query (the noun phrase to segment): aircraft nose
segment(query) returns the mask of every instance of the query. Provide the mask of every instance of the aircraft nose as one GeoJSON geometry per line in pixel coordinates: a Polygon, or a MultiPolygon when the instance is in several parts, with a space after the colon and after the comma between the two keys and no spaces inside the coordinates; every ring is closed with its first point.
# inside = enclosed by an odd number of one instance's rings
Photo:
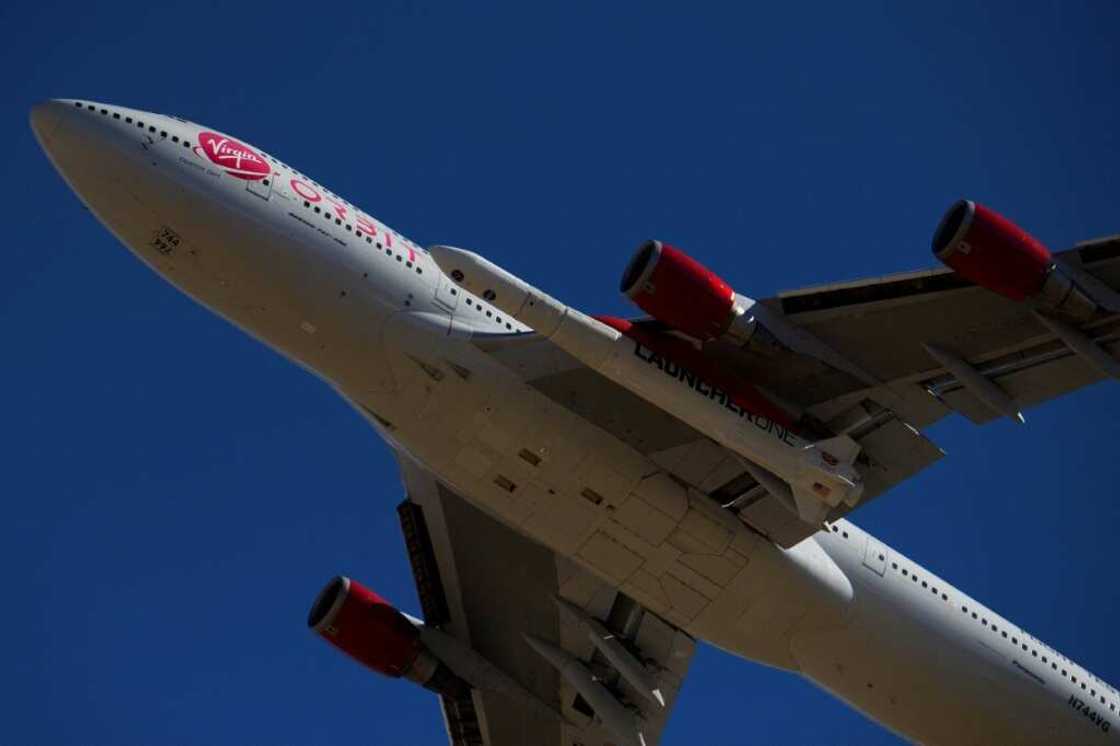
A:
{"type": "Polygon", "coordinates": [[[34,105],[29,113],[30,125],[37,140],[48,158],[71,188],[88,201],[110,181],[128,183],[135,180],[136,162],[141,150],[134,130],[127,126],[126,115],[115,107],[76,100],[52,99],[34,105]]]}
{"type": "Polygon", "coordinates": [[[167,169],[155,168],[155,158],[145,146],[152,143],[152,133],[146,129],[156,121],[143,112],[82,100],[56,100],[43,101],[32,107],[29,115],[30,125],[44,153],[67,185],[92,212],[124,240],[145,244],[151,240],[151,204],[158,200],[174,200],[178,183],[166,175],[167,169]]]}
{"type": "Polygon", "coordinates": [[[39,140],[45,145],[61,124],[67,107],[63,102],[56,100],[47,100],[33,106],[30,113],[30,123],[33,131],[39,140]]]}

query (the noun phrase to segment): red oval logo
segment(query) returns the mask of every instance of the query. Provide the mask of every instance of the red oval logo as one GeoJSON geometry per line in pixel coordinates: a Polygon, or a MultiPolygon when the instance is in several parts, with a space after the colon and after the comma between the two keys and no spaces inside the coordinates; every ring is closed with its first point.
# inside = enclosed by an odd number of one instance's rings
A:
{"type": "Polygon", "coordinates": [[[240,142],[226,136],[211,132],[202,132],[199,136],[199,144],[204,154],[215,164],[225,169],[228,174],[237,178],[248,180],[258,180],[267,177],[271,172],[271,168],[264,158],[251,148],[240,142]]]}

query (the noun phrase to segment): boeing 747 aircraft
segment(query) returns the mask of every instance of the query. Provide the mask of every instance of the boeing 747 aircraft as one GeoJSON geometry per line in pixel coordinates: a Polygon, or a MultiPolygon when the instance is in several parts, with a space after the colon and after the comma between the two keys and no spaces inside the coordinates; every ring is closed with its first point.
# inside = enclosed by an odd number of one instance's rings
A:
{"type": "Polygon", "coordinates": [[[758,300],[745,296],[679,249],[654,240],[641,245],[622,275],[621,289],[645,314],[632,319],[585,315],[472,252],[445,246],[422,248],[313,179],[252,145],[185,119],[83,100],[53,100],[33,107],[30,124],[49,159],[86,207],[143,262],[195,300],[317,375],[354,406],[396,453],[405,487],[398,513],[421,604],[422,618],[408,616],[354,578],[331,579],[312,605],[307,624],[327,641],[374,671],[422,685],[437,695],[450,742],[460,746],[657,744],[700,639],[740,657],[803,675],[907,740],[945,744],[1101,744],[1118,742],[1120,693],[1092,673],[849,522],[846,517],[943,456],[921,429],[954,412],[977,424],[1004,417],[1022,420],[1022,409],[1108,377],[1120,378],[1120,237],[1092,240],[1055,254],[998,213],[968,200],[951,206],[932,238],[933,252],[947,267],[806,289],[758,300]]]}

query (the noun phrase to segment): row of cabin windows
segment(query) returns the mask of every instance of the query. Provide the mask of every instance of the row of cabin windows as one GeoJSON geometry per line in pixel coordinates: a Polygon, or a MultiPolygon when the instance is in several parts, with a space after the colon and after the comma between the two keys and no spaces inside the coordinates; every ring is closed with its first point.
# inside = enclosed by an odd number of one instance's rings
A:
{"type": "MultiPolygon", "coordinates": [[[[961,611],[979,621],[982,627],[988,628],[994,633],[999,633],[1005,639],[1009,639],[1013,645],[1031,653],[1032,657],[1041,659],[1042,663],[1049,664],[1054,671],[1060,671],[1061,675],[1076,684],[1080,683],[1080,688],[1089,692],[1089,695],[1103,704],[1108,704],[1110,711],[1116,712],[1117,707],[1116,702],[1108,702],[1103,693],[1098,694],[1094,688],[1088,688],[1085,681],[1078,681],[1076,675],[1069,674],[1067,668],[1059,668],[1058,662],[1050,659],[1048,655],[1040,655],[1038,650],[1027,644],[1025,640],[1021,642],[1016,635],[1009,636],[1007,629],[1000,629],[995,622],[990,624],[986,618],[978,615],[976,611],[969,611],[968,605],[961,605],[961,611]]],[[[917,574],[905,568],[900,568],[898,562],[891,562],[892,570],[900,572],[903,577],[908,577],[915,583],[920,582],[917,574]]],[[[938,588],[925,580],[920,580],[921,587],[930,589],[935,596],[940,595],[942,601],[949,601],[948,595],[943,592],[939,593],[938,588]]],[[[836,525],[832,525],[831,530],[835,533],[840,533],[845,539],[849,538],[848,532],[840,530],[836,525]]],[[[885,560],[885,554],[879,554],[879,560],[885,560]]],[[[1110,693],[1117,694],[1110,687],[1110,693]]]]}
{"type": "MultiPolygon", "coordinates": [[[[92,104],[88,104],[84,107],[93,112],[100,111],[101,116],[110,116],[117,121],[122,119],[121,114],[117,112],[111,112],[107,109],[103,108],[99,109],[92,104]]],[[[141,120],[135,120],[136,124],[140,130],[146,129],[149,133],[153,134],[157,133],[157,128],[153,125],[147,125],[141,120]]],[[[166,139],[170,136],[166,130],[158,130],[160,137],[166,139]]],[[[128,124],[133,124],[134,120],[132,116],[126,116],[122,118],[128,124]]],[[[172,142],[179,143],[180,139],[178,135],[171,134],[170,138],[172,142]]],[[[187,140],[183,138],[182,143],[185,148],[190,149],[192,144],[187,140]]],[[[83,103],[75,101],[76,108],[83,108],[83,103]]]]}
{"type": "MultiPolygon", "coordinates": [[[[322,190],[330,197],[339,201],[352,209],[356,209],[344,199],[336,195],[310,178],[303,175],[274,158],[262,152],[263,156],[272,163],[282,166],[288,170],[322,190]]],[[[98,112],[103,116],[110,116],[116,120],[122,120],[122,114],[103,108],[99,108],[92,104],[83,104],[79,101],[75,101],[75,107],[80,108],[86,108],[91,111],[98,112]]],[[[135,123],[140,130],[146,129],[151,134],[157,134],[157,128],[153,125],[146,125],[142,120],[136,119],[135,123]]],[[[173,143],[180,143],[180,137],[174,134],[170,134],[165,130],[158,130],[159,136],[165,139],[169,138],[173,143]]],[[[184,137],[181,142],[185,148],[190,149],[192,144],[184,137]]],[[[123,121],[128,124],[134,124],[134,119],[130,116],[124,116],[123,121]]],[[[269,185],[269,179],[264,179],[263,184],[269,185]]],[[[347,230],[353,230],[351,226],[347,226],[347,230]]],[[[418,272],[422,271],[417,267],[418,272]]],[[[379,243],[378,248],[382,248],[379,243]]],[[[402,259],[398,256],[398,261],[402,259]]],[[[184,121],[176,117],[180,121],[184,121]]]]}
{"type": "MultiPolygon", "coordinates": [[[[975,610],[970,611],[967,605],[961,604],[961,612],[980,622],[981,626],[990,630],[993,634],[998,633],[1013,645],[1031,653],[1032,657],[1039,659],[1045,664],[1049,664],[1054,671],[1059,672],[1073,683],[1080,683],[1081,690],[1087,690],[1093,698],[1098,699],[1101,704],[1108,704],[1111,711],[1116,712],[1116,703],[1107,701],[1103,693],[1099,694],[1093,689],[1089,689],[1084,681],[1079,682],[1076,675],[1069,674],[1067,669],[1059,667],[1058,662],[1045,654],[1040,655],[1037,649],[1027,643],[1026,638],[1022,641],[1014,634],[1009,635],[1007,629],[1002,629],[994,622],[989,623],[986,617],[980,616],[975,610]]],[[[905,577],[910,577],[912,581],[917,582],[918,578],[917,574],[902,567],[901,574],[905,577]]],[[[921,583],[923,588],[929,587],[935,595],[939,594],[936,586],[931,586],[923,579],[921,583]]],[[[948,601],[948,595],[942,592],[940,596],[943,601],[948,601]]],[[[899,570],[898,563],[892,563],[892,569],[899,570]]]]}
{"type": "MultiPolygon", "coordinates": [[[[492,319],[499,327],[504,325],[507,330],[513,330],[512,324],[508,321],[504,321],[500,316],[489,309],[484,307],[482,303],[474,300],[470,297],[465,297],[464,301],[467,306],[479,311],[485,313],[486,317],[492,319]]],[[[452,295],[458,295],[458,288],[453,287],[449,289],[452,295]]]]}
{"type": "Polygon", "coordinates": [[[493,320],[498,326],[504,325],[507,330],[512,330],[513,328],[511,323],[507,321],[503,321],[501,317],[495,314],[488,308],[484,308],[483,304],[466,297],[465,301],[468,306],[485,313],[486,318],[493,320]]]}
{"type": "MultiPolygon", "coordinates": [[[[355,212],[360,211],[355,206],[344,198],[336,194],[310,177],[305,175],[263,151],[259,151],[262,156],[270,162],[286,170],[299,179],[306,182],[324,193],[330,198],[355,212]]],[[[415,250],[420,249],[405,238],[398,236],[406,245],[415,250]]],[[[342,225],[342,221],[336,218],[336,224],[342,225]]],[[[310,202],[305,201],[305,207],[309,206],[310,202]]],[[[349,225],[346,230],[354,230],[349,225]]],[[[383,248],[378,243],[378,249],[383,248]]]]}
{"type": "MultiPolygon", "coordinates": [[[[269,161],[284,168],[322,190],[330,197],[339,201],[352,209],[356,209],[350,203],[334,194],[313,180],[297,172],[271,156],[261,153],[269,161]]],[[[424,272],[420,266],[414,266],[413,262],[404,260],[402,255],[384,247],[380,241],[374,241],[373,237],[365,235],[366,242],[402,263],[408,268],[414,268],[419,275],[424,272]]],[[[512,324],[495,315],[491,309],[483,307],[481,303],[467,297],[466,302],[468,306],[475,308],[500,326],[504,325],[507,330],[513,330],[512,324]]],[[[330,212],[305,200],[304,207],[312,210],[317,214],[321,214],[328,221],[333,220],[330,212]]],[[[349,222],[345,223],[339,218],[333,217],[335,225],[344,227],[346,231],[357,235],[360,233],[349,222]]],[[[102,107],[99,112],[104,116],[109,116],[120,121],[123,117],[117,112],[112,112],[102,107]]],[[[147,126],[142,120],[136,120],[137,127],[142,130],[147,126]]],[[[172,134],[170,138],[173,143],[180,143],[180,136],[172,134]]],[[[152,125],[147,125],[148,133],[155,134],[158,130],[152,125]]],[[[131,116],[124,116],[124,121],[128,124],[133,124],[134,120],[131,116]]],[[[168,138],[168,131],[159,130],[160,138],[168,138]]],[[[94,112],[99,111],[96,106],[89,104],[85,107],[94,112]]],[[[184,138],[182,144],[189,149],[192,145],[184,138]]],[[[75,102],[75,107],[83,108],[82,102],[75,102]]],[[[266,179],[262,182],[267,186],[270,180],[266,179]]],[[[453,288],[452,292],[458,294],[453,288]]]]}
{"type": "MultiPolygon", "coordinates": [[[[1059,666],[1059,660],[1052,660],[1057,654],[1053,651],[1045,648],[1042,655],[1034,645],[1034,640],[1029,641],[1025,636],[1022,641],[1013,632],[1009,635],[1007,629],[1000,629],[995,622],[989,623],[986,617],[980,616],[975,610],[970,611],[967,605],[961,604],[961,612],[980,622],[981,626],[988,629],[994,634],[998,633],[1016,647],[1030,653],[1033,658],[1040,659],[1043,664],[1049,664],[1054,672],[1058,672],[1072,683],[1079,684],[1081,689],[1089,692],[1089,696],[1098,700],[1102,704],[1108,704],[1110,711],[1117,712],[1117,706],[1115,701],[1111,702],[1107,701],[1104,692],[1098,694],[1095,688],[1090,688],[1084,680],[1079,681],[1078,677],[1066,668],[1059,666]],[[1049,650],[1050,655],[1044,654],[1049,650]]],[[[1115,690],[1110,689],[1109,693],[1116,695],[1115,690]]],[[[1061,662],[1067,662],[1062,657],[1061,662]]],[[[1097,679],[1089,674],[1095,681],[1097,679]]]]}
{"type": "MultiPolygon", "coordinates": [[[[346,231],[361,237],[363,232],[357,230],[352,224],[332,215],[330,211],[323,209],[318,205],[313,205],[309,200],[303,200],[303,206],[321,216],[328,222],[333,221],[335,225],[344,227],[346,231]]],[[[423,274],[423,269],[418,264],[414,265],[413,261],[406,261],[401,254],[393,252],[392,248],[387,248],[379,241],[375,241],[373,237],[367,234],[363,236],[367,244],[375,246],[377,250],[385,252],[387,256],[395,257],[396,261],[403,263],[408,269],[415,269],[417,274],[423,274]]]]}
{"type": "MultiPolygon", "coordinates": [[[[940,591],[937,586],[930,583],[925,579],[920,580],[921,587],[929,589],[934,596],[940,596],[942,601],[948,602],[949,600],[947,593],[940,591]]],[[[903,577],[909,577],[915,583],[920,582],[917,573],[911,571],[904,567],[900,569],[899,565],[896,561],[891,563],[892,570],[900,572],[903,577]]],[[[885,555],[880,555],[880,558],[885,559],[885,555]]]]}
{"type": "MultiPolygon", "coordinates": [[[[303,200],[303,206],[328,221],[333,221],[336,226],[341,226],[355,235],[363,235],[353,225],[332,214],[331,211],[316,204],[312,204],[309,200],[303,200]]],[[[480,302],[474,301],[470,298],[466,298],[465,301],[467,305],[485,314],[487,318],[491,319],[499,326],[504,326],[508,330],[512,330],[514,326],[509,322],[504,320],[490,309],[484,307],[480,302]]],[[[413,268],[414,264],[410,261],[405,261],[402,255],[384,247],[380,241],[375,241],[370,235],[364,235],[364,239],[368,244],[373,245],[380,251],[384,251],[387,255],[395,257],[396,261],[401,262],[408,268],[413,268]]],[[[423,274],[423,269],[417,265],[414,270],[419,274],[423,274]]],[[[453,288],[451,292],[457,295],[457,290],[453,288]]]]}
{"type": "MultiPolygon", "coordinates": [[[[150,134],[157,134],[157,128],[153,125],[147,125],[141,120],[136,120],[137,127],[142,130],[146,127],[150,134]]],[[[121,120],[121,115],[117,112],[111,112],[107,109],[101,107],[100,112],[102,116],[110,116],[114,119],[121,120]]],[[[337,199],[354,209],[348,202],[337,197],[323,187],[308,179],[312,183],[322,189],[333,198],[337,199]]],[[[166,130],[159,130],[158,133],[161,138],[168,138],[169,134],[166,130]]],[[[133,116],[124,116],[124,121],[128,124],[134,124],[133,116]]],[[[91,111],[97,112],[98,108],[92,104],[88,104],[84,107],[91,111]]],[[[171,134],[170,138],[172,142],[179,143],[180,139],[178,135],[171,134]]],[[[351,224],[345,224],[346,231],[357,233],[351,224]]],[[[183,138],[182,143],[185,148],[191,148],[191,143],[183,138]]],[[[270,162],[278,163],[272,156],[264,155],[270,162]]],[[[403,257],[399,254],[395,254],[396,260],[402,263],[403,257]]],[[[418,274],[422,274],[423,269],[416,265],[415,269],[418,274]]],[[[83,103],[75,101],[75,106],[83,109],[83,103]]],[[[413,268],[413,262],[403,262],[409,268],[413,268]]],[[[334,219],[337,225],[343,225],[341,219],[334,219]]],[[[367,243],[374,243],[371,237],[366,236],[367,243]]],[[[378,241],[376,245],[379,250],[383,249],[382,244],[378,241]]],[[[317,205],[313,210],[317,213],[322,212],[317,205]]],[[[311,207],[310,202],[304,201],[304,207],[311,207]]],[[[262,181],[266,186],[270,183],[269,178],[262,181]]],[[[323,215],[329,220],[329,213],[323,215]]],[[[288,169],[295,173],[293,169],[288,169]]]]}
{"type": "MultiPolygon", "coordinates": [[[[1085,681],[1078,681],[1076,675],[1069,674],[1067,668],[1059,668],[1058,662],[1050,659],[1048,655],[1040,655],[1037,649],[1029,645],[1025,640],[1021,642],[1016,635],[1009,636],[1007,629],[1000,629],[996,623],[989,623],[986,617],[979,616],[976,611],[969,611],[968,605],[961,605],[961,611],[967,615],[971,614],[972,619],[979,621],[982,627],[988,628],[994,633],[998,633],[1005,639],[1009,639],[1013,645],[1031,653],[1032,657],[1041,659],[1042,663],[1049,664],[1054,671],[1060,671],[1061,675],[1076,684],[1080,683],[1080,688],[1089,692],[1089,695],[1103,704],[1108,704],[1110,711],[1116,712],[1117,707],[1115,702],[1108,702],[1103,693],[1098,694],[1094,688],[1088,688],[1085,681]]],[[[903,577],[908,577],[916,584],[920,582],[921,587],[929,589],[935,596],[940,595],[941,600],[948,602],[949,598],[946,592],[939,592],[938,588],[925,580],[920,580],[917,574],[904,567],[900,568],[898,562],[891,562],[892,571],[900,572],[903,577]]],[[[844,538],[848,539],[848,532],[839,530],[834,524],[830,529],[834,532],[841,533],[844,538]]],[[[879,554],[879,560],[885,560],[885,554],[879,554]]],[[[1111,693],[1116,694],[1113,689],[1111,693]]]]}
{"type": "MultiPolygon", "coordinates": [[[[341,201],[349,206],[349,204],[309,178],[303,175],[274,158],[262,152],[263,156],[272,163],[282,166],[301,178],[308,181],[324,191],[330,196],[341,201]]],[[[121,120],[121,115],[116,112],[112,112],[102,107],[99,112],[104,116],[110,116],[114,119],[121,120]]],[[[84,105],[76,100],[74,105],[78,108],[87,108],[91,111],[97,112],[99,108],[91,104],[84,105]]],[[[124,121],[131,125],[134,121],[131,116],[124,116],[124,121]]],[[[148,125],[147,130],[153,134],[157,131],[155,126],[148,125]]],[[[145,129],[144,121],[136,120],[139,129],[145,129]]],[[[181,139],[176,135],[171,135],[172,142],[178,143],[181,139]]],[[[168,138],[168,133],[161,129],[159,133],[162,138],[168,138]]],[[[190,148],[190,143],[184,138],[183,143],[185,147],[190,148]]],[[[179,117],[171,117],[178,121],[188,123],[187,121],[179,117]]],[[[263,183],[268,184],[267,178],[263,183]]]]}
{"type": "MultiPolygon", "coordinates": [[[[355,206],[344,198],[336,194],[310,177],[303,174],[276,158],[263,151],[258,149],[259,154],[273,164],[286,170],[299,179],[306,182],[327,195],[328,197],[355,212],[360,211],[355,206]]],[[[415,250],[419,248],[403,237],[398,236],[406,245],[415,250]]],[[[351,225],[346,225],[346,230],[357,232],[351,225]]],[[[335,218],[336,225],[344,225],[340,219],[335,218]]],[[[305,200],[304,207],[310,207],[311,203],[305,200]]],[[[367,243],[374,243],[367,235],[367,243]]],[[[382,245],[377,242],[377,248],[382,250],[382,245]]],[[[329,218],[329,211],[322,211],[329,218]]],[[[320,213],[320,209],[316,208],[315,212],[320,213]]],[[[397,256],[398,261],[401,261],[401,257],[397,256]]],[[[418,273],[423,273],[418,267],[418,273]]],[[[265,180],[266,186],[269,181],[265,180]]]]}
{"type": "Polygon", "coordinates": [[[286,170],[299,179],[306,182],[326,194],[330,198],[355,211],[357,211],[356,207],[340,196],[336,195],[327,188],[320,184],[310,177],[305,175],[277,159],[260,150],[261,155],[273,164],[281,167],[286,170]]]}

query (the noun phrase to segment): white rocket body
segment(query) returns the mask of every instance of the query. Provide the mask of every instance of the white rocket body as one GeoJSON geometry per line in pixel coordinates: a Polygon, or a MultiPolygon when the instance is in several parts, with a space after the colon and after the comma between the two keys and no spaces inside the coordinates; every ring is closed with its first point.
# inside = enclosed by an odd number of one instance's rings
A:
{"type": "Polygon", "coordinates": [[[800,518],[819,525],[830,508],[845,502],[854,506],[862,493],[862,478],[852,465],[860,447],[846,435],[815,442],[804,440],[785,427],[740,408],[725,393],[693,377],[672,372],[661,359],[615,329],[559,301],[473,252],[437,245],[429,250],[437,265],[461,287],[481,297],[511,317],[528,326],[595,371],[651,402],[754,464],[760,465],[789,484],[800,518]]]}

